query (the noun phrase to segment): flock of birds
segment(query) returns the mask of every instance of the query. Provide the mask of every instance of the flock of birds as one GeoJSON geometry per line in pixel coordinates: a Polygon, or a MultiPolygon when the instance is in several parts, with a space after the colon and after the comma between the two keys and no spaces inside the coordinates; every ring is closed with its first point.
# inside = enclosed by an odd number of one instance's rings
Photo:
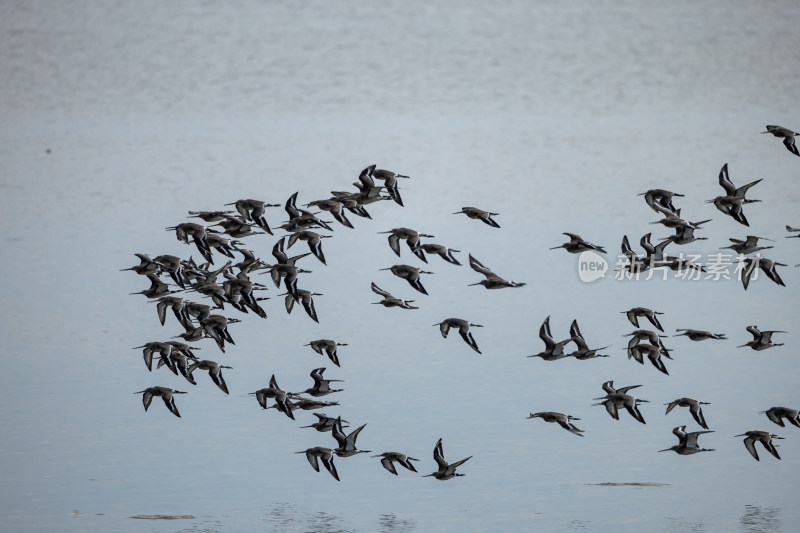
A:
{"type": "MultiPolygon", "coordinates": [[[[355,191],[332,191],[330,198],[312,201],[304,205],[319,212],[298,207],[296,192],[283,205],[289,219],[276,227],[288,233],[278,238],[272,248],[273,261],[263,261],[241,240],[256,235],[275,235],[266,218],[267,208],[281,206],[247,198],[226,205],[235,208],[212,211],[189,211],[189,217],[207,223],[183,222],[169,228],[182,243],[194,246],[204,262],[167,255],[135,254],[141,262],[127,269],[147,278],[151,286],[139,292],[155,304],[158,320],[165,326],[170,309],[183,332],[166,341],[150,341],[134,349],[141,349],[148,371],[164,366],[196,386],[195,371],[203,370],[223,393],[230,394],[222,372],[233,367],[195,356],[198,341],[211,338],[222,354],[235,342],[227,327],[243,320],[225,315],[229,309],[267,319],[259,293],[268,287],[252,279],[254,275],[268,273],[276,287],[284,286],[284,308],[289,314],[298,303],[313,322],[320,322],[312,298],[323,295],[297,286],[302,274],[310,272],[297,264],[310,255],[325,266],[326,259],[321,242],[333,231],[332,222],[319,218],[320,210],[331,214],[337,223],[353,229],[349,215],[372,219],[367,207],[373,204],[394,202],[403,207],[398,181],[407,177],[372,165],[360,172],[355,191]],[[302,239],[310,251],[290,257],[286,251],[302,239]],[[218,268],[214,261],[224,259],[218,268]]],[[[336,480],[340,478],[333,459],[371,452],[357,448],[357,438],[367,423],[346,434],[349,422],[318,410],[340,404],[319,398],[343,391],[331,385],[342,380],[324,378],[325,366],[310,370],[313,385],[300,393],[282,390],[273,373],[267,386],[252,393],[263,410],[275,409],[294,421],[296,410],[312,410],[317,422],[301,427],[332,434],[337,446],[313,446],[295,453],[304,454],[311,466],[319,472],[319,461],[336,480]]],[[[681,245],[705,239],[694,235],[707,220],[692,222],[682,218],[672,199],[684,196],[665,189],[652,189],[640,194],[651,209],[664,217],[656,222],[675,230],[675,234],[653,246],[649,232],[639,240],[646,255],[640,256],[632,250],[627,235],[622,238],[623,270],[633,274],[660,268],[706,272],[704,265],[664,253],[668,244],[681,245]]],[[[637,306],[624,312],[635,328],[626,349],[628,357],[644,365],[645,356],[661,373],[669,375],[663,358],[672,359],[657,311],[637,306]],[[646,318],[657,331],[640,328],[639,319],[646,318]]],[[[575,319],[570,325],[568,337],[557,342],[552,334],[549,315],[538,330],[545,350],[527,357],[553,361],[571,357],[580,360],[610,357],[600,352],[610,347],[590,348],[575,319]],[[574,343],[574,352],[565,348],[574,343]]],[[[753,254],[774,247],[758,245],[766,238],[748,235],[745,239],[731,238],[729,248],[739,254],[742,266],[741,278],[745,291],[760,268],[774,283],[785,286],[775,267],[787,265],[753,254]]],[[[450,265],[461,266],[451,247],[420,241],[434,237],[408,228],[394,228],[386,232],[391,250],[401,257],[400,241],[405,241],[412,255],[426,264],[429,256],[438,256],[450,265]]],[[[686,432],[686,424],[672,429],[679,442],[666,450],[686,455],[714,450],[699,447],[698,437],[710,431],[700,406],[708,404],[685,396],[666,403],[666,415],[676,407],[686,407],[702,430],[686,432]]],[[[742,206],[758,201],[745,196],[761,179],[737,188],[730,179],[726,163],[720,172],[718,181],[726,193],[710,201],[719,211],[748,227],[742,206]]],[[[629,394],[641,384],[616,388],[611,379],[601,385],[605,395],[596,399],[616,421],[621,407],[639,422],[646,423],[638,405],[647,401],[629,394]]],[[[467,345],[478,354],[482,353],[470,329],[484,326],[454,316],[435,324],[445,339],[454,327],[467,345]]],[[[474,283],[489,289],[520,288],[526,283],[506,280],[469,254],[469,266],[484,278],[474,283]]],[[[473,456],[449,463],[445,460],[441,437],[434,446],[433,457],[438,469],[424,477],[446,480],[463,475],[455,470],[473,456]]],[[[151,386],[139,392],[146,412],[155,397],[161,397],[170,412],[180,418],[174,395],[187,393],[165,386],[151,386]]],[[[747,451],[759,461],[755,445],[759,441],[774,457],[781,459],[772,440],[784,438],[767,431],[751,430],[742,434],[747,451]]],[[[383,269],[407,281],[413,290],[428,295],[420,277],[432,273],[405,263],[383,269]]],[[[412,461],[420,460],[395,450],[374,455],[386,470],[397,476],[396,464],[417,473],[412,461]]],[[[572,423],[579,418],[556,411],[532,412],[528,418],[553,422],[581,437],[585,433],[572,423]]],[[[606,254],[606,250],[572,233],[565,233],[569,241],[553,248],[576,254],[589,251],[606,254]]],[[[747,327],[754,339],[742,346],[759,351],[783,344],[771,341],[773,336],[784,331],[763,331],[754,325],[747,327]]],[[[337,347],[348,345],[329,339],[317,339],[305,344],[340,368],[337,347]]],[[[761,412],[772,422],[784,428],[783,419],[800,428],[799,410],[778,406],[761,412]]],[[[371,290],[383,299],[372,303],[414,311],[416,301],[395,297],[372,281],[371,290]]],[[[457,213],[499,229],[495,212],[465,206],[457,213]]],[[[727,339],[725,334],[680,327],[675,332],[694,341],[727,339]]],[[[767,132],[782,138],[787,149],[798,156],[794,132],[778,126],[767,126],[767,132]]],[[[800,237],[800,228],[786,226],[792,237],[800,237]]]]}

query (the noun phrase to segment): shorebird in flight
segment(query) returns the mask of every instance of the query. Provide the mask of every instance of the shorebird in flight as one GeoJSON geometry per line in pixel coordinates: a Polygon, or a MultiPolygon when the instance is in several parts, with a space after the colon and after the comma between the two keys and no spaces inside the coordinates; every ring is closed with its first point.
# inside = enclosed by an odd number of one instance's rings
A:
{"type": "Polygon", "coordinates": [[[626,393],[631,389],[640,387],[640,385],[629,386],[614,390],[613,381],[606,381],[602,387],[607,393],[604,397],[596,398],[594,400],[603,400],[602,402],[592,405],[604,405],[610,416],[616,420],[619,420],[618,407],[624,407],[629,413],[633,417],[642,424],[647,424],[638,408],[638,404],[649,402],[646,400],[638,399],[626,393]]]}
{"type": "Polygon", "coordinates": [[[635,307],[627,311],[621,312],[627,315],[628,320],[636,327],[639,328],[638,317],[646,317],[654,327],[663,332],[664,330],[656,316],[665,313],[654,311],[644,307],[635,307]]]}
{"type": "Polygon", "coordinates": [[[690,340],[695,341],[700,341],[710,339],[722,340],[727,339],[726,334],[716,333],[712,333],[708,331],[692,329],[678,328],[675,332],[684,332],[679,334],[675,336],[687,336],[690,340]]]}
{"type": "Polygon", "coordinates": [[[758,414],[766,414],[770,421],[782,427],[786,427],[782,419],[783,417],[792,424],[800,428],[800,411],[785,407],[772,407],[769,409],[758,414]]]}
{"type": "Polygon", "coordinates": [[[229,394],[228,388],[222,375],[221,369],[232,369],[232,367],[222,365],[210,360],[199,360],[191,364],[188,369],[188,375],[191,377],[194,370],[198,369],[203,370],[207,370],[212,380],[224,393],[229,394]]]}
{"type": "MultiPolygon", "coordinates": [[[[331,431],[336,421],[336,418],[327,416],[323,413],[311,413],[319,419],[316,423],[306,426],[301,426],[301,428],[313,428],[320,432],[324,432],[331,431]]],[[[342,420],[342,422],[348,422],[343,420],[342,420]]],[[[342,427],[348,427],[347,425],[342,427]]]]}
{"type": "Polygon", "coordinates": [[[306,241],[312,254],[322,263],[326,265],[326,260],[321,245],[321,238],[330,238],[330,235],[321,235],[315,232],[308,230],[301,230],[303,231],[294,232],[289,236],[287,248],[290,248],[298,239],[306,241]]]}
{"type": "Polygon", "coordinates": [[[713,432],[714,431],[699,431],[687,433],[685,431],[686,425],[682,426],[676,427],[673,430],[673,434],[677,436],[680,443],[664,450],[659,450],[659,452],[670,451],[674,451],[679,454],[684,455],[691,455],[699,452],[714,451],[714,449],[709,449],[701,448],[698,443],[698,439],[700,435],[713,432]]]}
{"type": "Polygon", "coordinates": [[[302,392],[315,397],[324,396],[333,393],[342,391],[344,389],[333,389],[330,387],[330,383],[335,382],[341,382],[344,380],[328,379],[324,379],[323,374],[325,370],[325,366],[311,370],[310,377],[314,380],[314,386],[302,392]]]}
{"type": "Polygon", "coordinates": [[[514,288],[523,286],[527,283],[508,281],[499,276],[486,267],[470,254],[469,257],[469,263],[471,268],[477,272],[483,274],[487,278],[477,283],[469,284],[469,286],[482,285],[488,289],[497,289],[510,287],[514,288]]]}
{"type": "Polygon", "coordinates": [[[337,351],[337,346],[347,346],[347,343],[341,343],[328,339],[318,339],[302,346],[309,346],[316,352],[321,355],[325,354],[336,366],[340,366],[337,351]]]}
{"type": "Polygon", "coordinates": [[[318,460],[321,460],[324,466],[337,481],[340,481],[336,468],[333,461],[333,450],[325,447],[312,447],[305,450],[297,452],[295,453],[304,453],[309,463],[315,471],[320,472],[318,460]]]}
{"type": "Polygon", "coordinates": [[[186,394],[186,392],[175,390],[167,387],[155,386],[133,393],[135,394],[143,394],[143,403],[145,411],[147,411],[152,401],[153,397],[157,396],[162,398],[169,411],[178,417],[181,417],[174,400],[173,395],[176,394],[186,394]]]}
{"type": "Polygon", "coordinates": [[[333,452],[340,457],[348,457],[360,453],[369,453],[369,450],[361,450],[356,448],[356,440],[359,434],[367,424],[361,426],[349,434],[343,433],[341,417],[338,416],[332,428],[332,434],[339,445],[333,452]]]}
{"type": "Polygon", "coordinates": [[[747,346],[757,351],[761,351],[776,346],[783,346],[785,343],[773,343],[771,339],[774,333],[787,333],[783,331],[774,330],[770,331],[760,331],[757,326],[753,325],[747,327],[746,330],[752,334],[754,339],[745,344],[737,347],[743,347],[747,346]]]}
{"type": "Polygon", "coordinates": [[[603,247],[595,245],[586,241],[576,234],[565,232],[563,234],[570,237],[570,241],[558,246],[550,248],[551,250],[561,248],[565,249],[571,253],[579,253],[590,250],[597,251],[603,253],[607,253],[603,248],[603,247]]]}
{"type": "Polygon", "coordinates": [[[729,176],[727,163],[722,166],[719,176],[719,184],[724,188],[726,195],[724,196],[740,199],[745,203],[761,202],[757,200],[748,199],[745,197],[748,190],[752,187],[760,182],[763,178],[754,181],[738,188],[732,183],[729,176]]]}
{"type": "Polygon", "coordinates": [[[450,328],[458,328],[459,333],[465,342],[475,351],[480,354],[482,353],[478,347],[476,342],[473,337],[471,332],[469,331],[470,327],[483,327],[482,325],[470,323],[466,320],[457,318],[448,318],[441,322],[433,325],[434,326],[439,326],[443,338],[447,338],[450,328]]]}
{"type": "Polygon", "coordinates": [[[665,414],[669,414],[676,406],[685,407],[689,408],[691,414],[697,423],[704,429],[709,429],[702,412],[701,405],[708,405],[708,402],[700,402],[691,398],[683,397],[664,405],[668,406],[665,414]]]}
{"type": "Polygon", "coordinates": [[[428,294],[420,280],[420,274],[432,274],[434,272],[424,271],[412,266],[404,264],[393,265],[393,266],[381,269],[379,270],[389,270],[396,276],[408,281],[412,288],[426,295],[428,294]]]}
{"type": "Polygon", "coordinates": [[[268,387],[260,389],[250,394],[255,395],[258,402],[263,409],[268,409],[267,400],[268,398],[275,399],[277,409],[285,414],[290,418],[294,420],[294,416],[292,410],[288,404],[288,393],[278,386],[274,373],[270,379],[268,387]]]}
{"type": "Polygon", "coordinates": [[[433,454],[434,459],[439,467],[437,471],[421,477],[434,477],[439,480],[448,480],[454,477],[464,476],[466,474],[457,473],[456,468],[469,460],[473,456],[470,456],[454,463],[448,463],[444,457],[441,437],[437,442],[433,454]]]}
{"type": "Polygon", "coordinates": [[[479,220],[490,226],[497,228],[501,226],[494,220],[490,217],[499,215],[498,213],[494,213],[474,207],[462,207],[460,211],[452,214],[466,214],[469,218],[479,220]]]}
{"type": "Polygon", "coordinates": [[[554,341],[550,329],[549,321],[550,317],[549,314],[540,327],[539,334],[540,339],[545,343],[545,350],[537,354],[526,356],[529,357],[539,357],[547,361],[552,361],[568,357],[572,354],[565,353],[564,348],[568,343],[573,341],[571,337],[559,342],[554,341]]]}
{"type": "Polygon", "coordinates": [[[651,189],[643,193],[638,194],[639,196],[643,196],[648,206],[650,206],[653,211],[665,214],[675,214],[679,211],[672,203],[672,197],[684,197],[685,195],[676,193],[663,189],[651,189]]]}
{"type": "MultiPolygon", "coordinates": [[[[235,205],[236,209],[245,221],[251,221],[255,223],[270,235],[273,234],[264,216],[265,207],[280,207],[280,204],[268,204],[263,201],[252,199],[242,199],[225,205],[235,205]]],[[[224,216],[215,220],[222,220],[228,217],[224,216]]]]}
{"type": "Polygon", "coordinates": [[[398,204],[402,206],[404,205],[402,201],[397,183],[397,178],[410,178],[410,176],[398,174],[389,170],[381,169],[376,169],[374,164],[366,168],[362,173],[367,172],[372,178],[380,180],[384,182],[383,186],[386,190],[390,198],[394,200],[398,204]]]}
{"type": "Polygon", "coordinates": [[[556,412],[539,412],[537,413],[532,413],[527,417],[528,419],[535,418],[540,418],[547,422],[553,423],[557,423],[562,427],[568,431],[579,436],[583,436],[583,431],[572,424],[570,420],[579,420],[581,419],[556,412]]]}
{"type": "Polygon", "coordinates": [[[748,452],[752,455],[755,460],[760,461],[759,457],[755,447],[755,442],[761,442],[765,449],[771,453],[776,458],[780,460],[781,459],[775,446],[772,441],[774,439],[783,439],[783,438],[765,431],[756,430],[752,430],[736,436],[735,437],[745,436],[746,437],[743,441],[748,452]]]}
{"type": "Polygon", "coordinates": [[[784,127],[775,125],[766,125],[766,131],[760,133],[769,133],[778,138],[783,138],[783,143],[787,149],[795,155],[800,156],[800,152],[799,152],[795,142],[795,138],[798,134],[784,127]]]}
{"type": "Polygon", "coordinates": [[[762,250],[773,248],[773,246],[758,246],[758,240],[766,240],[772,242],[773,240],[762,237],[748,235],[745,240],[742,240],[734,238],[728,238],[733,243],[728,246],[722,247],[719,249],[731,249],[739,254],[746,255],[762,250]]]}
{"type": "Polygon", "coordinates": [[[405,309],[418,309],[418,307],[410,305],[415,301],[413,300],[402,300],[393,296],[389,292],[385,291],[372,282],[371,285],[372,291],[384,298],[379,302],[371,302],[374,304],[379,304],[388,307],[399,307],[405,309]]]}
{"type": "Polygon", "coordinates": [[[427,260],[422,250],[413,251],[420,246],[420,237],[432,238],[435,236],[427,234],[420,233],[412,229],[400,227],[387,231],[377,233],[382,234],[389,234],[388,240],[391,249],[400,257],[400,240],[405,240],[408,246],[418,258],[427,263],[427,260]]]}
{"type": "Polygon", "coordinates": [[[421,251],[427,254],[436,254],[449,263],[460,266],[462,264],[451,254],[454,252],[459,252],[459,250],[452,249],[438,244],[431,243],[427,244],[420,244],[411,250],[416,254],[421,251]]]}
{"type": "Polygon", "coordinates": [[[756,269],[759,268],[774,282],[779,285],[785,287],[785,284],[776,270],[776,266],[788,266],[785,264],[776,262],[764,257],[756,256],[758,257],[744,257],[744,267],[741,273],[741,277],[744,289],[747,290],[752,276],[756,269]]]}
{"type": "Polygon", "coordinates": [[[161,274],[161,265],[154,261],[146,254],[138,253],[133,254],[140,259],[140,263],[130,268],[120,269],[120,271],[133,271],[139,275],[154,274],[157,276],[161,274]]]}
{"type": "Polygon", "coordinates": [[[571,341],[575,343],[578,349],[570,354],[568,354],[579,360],[583,360],[600,357],[610,357],[607,355],[599,354],[598,352],[609,347],[607,346],[601,348],[591,349],[588,346],[578,326],[577,320],[573,320],[570,329],[571,341]]]}
{"type": "Polygon", "coordinates": [[[397,475],[397,472],[393,462],[396,462],[405,468],[413,472],[418,472],[410,461],[418,461],[420,460],[398,452],[385,452],[379,455],[371,456],[374,458],[382,456],[381,463],[384,468],[392,474],[397,475]]]}
{"type": "Polygon", "coordinates": [[[318,323],[319,322],[314,303],[313,296],[319,296],[323,294],[300,289],[296,289],[296,296],[289,292],[281,294],[281,296],[285,295],[285,307],[288,314],[291,314],[295,302],[299,302],[303,307],[306,312],[311,319],[318,323]]]}

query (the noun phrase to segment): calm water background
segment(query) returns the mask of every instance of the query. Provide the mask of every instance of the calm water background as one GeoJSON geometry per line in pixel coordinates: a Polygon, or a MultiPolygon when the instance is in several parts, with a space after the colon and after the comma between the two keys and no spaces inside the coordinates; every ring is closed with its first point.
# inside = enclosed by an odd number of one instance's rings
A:
{"type": "MultiPolygon", "coordinates": [[[[799,48],[793,44],[800,15],[798,3],[574,2],[564,5],[522,2],[335,2],[29,2],[0,3],[0,192],[3,245],[0,522],[7,531],[447,531],[451,530],[792,531],[800,517],[800,430],[775,426],[757,412],[773,405],[800,406],[797,348],[800,241],[784,239],[786,223],[798,227],[800,160],[762,130],[767,123],[798,129],[799,48]],[[389,202],[370,208],[374,221],[353,217],[354,231],[336,224],[334,238],[323,241],[329,266],[307,260],[300,286],[325,294],[316,299],[320,325],[298,311],[288,316],[271,286],[266,321],[250,315],[230,328],[236,343],[224,356],[206,341],[201,354],[234,367],[224,373],[232,394],[225,396],[200,372],[196,388],[163,369],[148,373],[135,346],[179,333],[174,320],[160,327],[153,305],[130,293],[146,288],[144,278],[118,270],[137,263],[133,253],[192,255],[165,227],[185,221],[186,213],[250,197],[281,203],[296,190],[302,203],[345,189],[371,162],[414,177],[401,183],[405,209],[389,202]],[[669,235],[637,194],[655,186],[685,193],[678,203],[689,220],[715,219],[702,229],[706,239],[674,251],[708,253],[747,233],[772,238],[786,289],[761,278],[745,293],[737,281],[578,281],[576,256],[547,249],[562,243],[567,230],[607,247],[613,263],[622,236],[669,235]],[[460,478],[443,483],[404,471],[395,478],[366,456],[336,460],[342,482],[312,470],[297,450],[334,443],[332,437],[297,427],[314,419],[303,411],[295,424],[276,412],[262,412],[248,393],[264,386],[273,372],[284,390],[310,387],[309,369],[325,365],[328,377],[346,380],[340,406],[325,411],[366,426],[358,445],[376,452],[399,450],[420,458],[420,474],[436,469],[430,452],[440,436],[449,461],[472,455],[460,478]],[[406,250],[396,258],[378,231],[410,226],[479,259],[508,279],[529,283],[519,290],[490,291],[465,285],[481,279],[475,272],[430,258],[425,297],[381,268],[400,262],[419,264],[406,250]],[[674,354],[669,377],[625,359],[623,334],[633,330],[620,311],[639,305],[659,309],[666,329],[689,327],[728,333],[728,341],[666,340],[674,354]],[[556,337],[564,337],[574,317],[592,346],[610,345],[611,359],[548,362],[524,357],[541,350],[537,329],[548,314],[556,337]],[[683,395],[710,402],[705,415],[713,431],[700,442],[716,451],[689,457],[657,452],[674,444],[673,426],[694,423],[685,408],[664,416],[663,404],[683,395]],[[716,173],[726,161],[736,184],[765,178],[750,194],[764,202],[745,208],[752,227],[744,228],[703,202],[720,194],[716,173]],[[606,379],[639,385],[647,426],[590,406],[606,379]],[[754,428],[781,434],[781,462],[764,452],[756,463],[733,436],[754,428]],[[485,325],[474,332],[483,357],[430,325],[455,315],[485,325]],[[135,392],[153,384],[190,391],[177,399],[183,419],[173,417],[157,398],[147,414],[135,392]],[[760,353],[742,349],[748,324],[790,332],[779,337],[787,345],[760,353]],[[525,416],[541,409],[580,416],[584,439],[525,416]],[[372,306],[371,281],[421,306],[414,312],[372,306]],[[341,370],[302,345],[321,336],[343,341],[341,370]],[[499,212],[500,231],[451,212],[472,204],[499,212]]],[[[259,236],[246,243],[268,261],[274,238],[259,236]]],[[[282,209],[266,213],[273,228],[285,219],[282,209]]]]}

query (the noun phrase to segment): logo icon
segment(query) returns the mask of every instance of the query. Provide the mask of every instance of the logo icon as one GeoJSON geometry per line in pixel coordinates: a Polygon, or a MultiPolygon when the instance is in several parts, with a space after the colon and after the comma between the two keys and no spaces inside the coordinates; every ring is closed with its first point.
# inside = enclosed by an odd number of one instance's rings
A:
{"type": "Polygon", "coordinates": [[[604,278],[609,266],[605,258],[593,251],[583,251],[578,258],[578,275],[581,281],[585,283],[590,283],[599,279],[604,278]]]}

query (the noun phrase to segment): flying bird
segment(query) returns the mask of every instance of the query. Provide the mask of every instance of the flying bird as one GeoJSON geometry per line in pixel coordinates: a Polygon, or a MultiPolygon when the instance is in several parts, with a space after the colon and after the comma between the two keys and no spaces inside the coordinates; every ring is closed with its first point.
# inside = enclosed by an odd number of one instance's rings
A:
{"type": "Polygon", "coordinates": [[[471,332],[469,331],[470,327],[483,327],[482,325],[470,323],[466,320],[457,318],[448,318],[441,322],[433,325],[434,326],[439,326],[443,338],[447,338],[450,328],[458,328],[459,333],[465,342],[475,351],[480,354],[482,353],[478,347],[476,342],[473,337],[471,332]]]}
{"type": "Polygon", "coordinates": [[[393,462],[396,462],[405,468],[413,472],[418,472],[410,461],[418,461],[420,460],[398,452],[385,452],[379,455],[371,456],[374,458],[382,456],[381,463],[384,468],[392,474],[397,475],[397,472],[393,462]]]}
{"type": "Polygon", "coordinates": [[[659,452],[670,451],[674,451],[679,454],[684,455],[691,455],[699,452],[714,451],[714,449],[709,449],[701,448],[698,443],[698,438],[700,435],[713,432],[714,431],[701,431],[686,433],[685,431],[686,425],[682,426],[676,427],[673,430],[673,434],[677,436],[679,440],[679,444],[673,446],[667,449],[659,450],[659,452]]]}
{"type": "Polygon", "coordinates": [[[776,458],[780,460],[781,459],[775,446],[772,441],[774,439],[783,439],[783,438],[765,431],[752,430],[736,436],[734,437],[746,436],[743,441],[748,452],[752,455],[755,460],[760,461],[758,454],[755,447],[755,442],[761,442],[765,449],[771,453],[776,458]]]}
{"type": "Polygon", "coordinates": [[[558,246],[550,248],[551,250],[561,248],[565,249],[571,253],[579,253],[591,250],[603,253],[607,253],[603,248],[603,247],[595,245],[586,241],[577,234],[565,232],[563,234],[570,237],[570,241],[558,246]]]}
{"type": "Polygon", "coordinates": [[[158,386],[154,386],[141,391],[136,392],[133,394],[143,394],[143,402],[144,410],[147,411],[152,401],[153,397],[157,396],[162,398],[165,404],[171,413],[180,418],[181,416],[178,410],[173,397],[174,394],[186,394],[186,392],[180,391],[165,387],[158,386]]]}
{"type": "Polygon", "coordinates": [[[421,477],[434,477],[439,480],[448,480],[454,477],[464,476],[466,474],[457,473],[456,468],[469,460],[473,456],[470,456],[454,463],[448,463],[444,457],[441,437],[437,442],[433,454],[434,459],[439,467],[437,471],[421,477]]]}
{"type": "Polygon", "coordinates": [[[557,423],[562,427],[568,431],[579,436],[583,436],[583,431],[570,422],[573,420],[579,420],[581,419],[556,412],[539,412],[537,413],[532,413],[527,417],[528,419],[535,418],[540,418],[547,422],[553,423],[557,423]]]}
{"type": "Polygon", "coordinates": [[[490,226],[497,228],[501,226],[494,220],[490,217],[499,215],[498,213],[494,213],[474,207],[462,207],[460,211],[452,214],[466,214],[469,218],[479,220],[490,226]]]}
{"type": "Polygon", "coordinates": [[[676,406],[684,407],[688,407],[692,416],[701,427],[705,429],[709,429],[702,412],[701,405],[707,405],[710,403],[704,402],[700,402],[691,398],[683,397],[664,405],[668,406],[665,414],[669,414],[676,406]]]}
{"type": "Polygon", "coordinates": [[[766,131],[760,133],[769,133],[778,138],[783,138],[783,143],[787,149],[794,154],[800,156],[800,152],[799,152],[795,142],[795,138],[798,134],[784,127],[775,125],[766,125],[766,131]]]}

